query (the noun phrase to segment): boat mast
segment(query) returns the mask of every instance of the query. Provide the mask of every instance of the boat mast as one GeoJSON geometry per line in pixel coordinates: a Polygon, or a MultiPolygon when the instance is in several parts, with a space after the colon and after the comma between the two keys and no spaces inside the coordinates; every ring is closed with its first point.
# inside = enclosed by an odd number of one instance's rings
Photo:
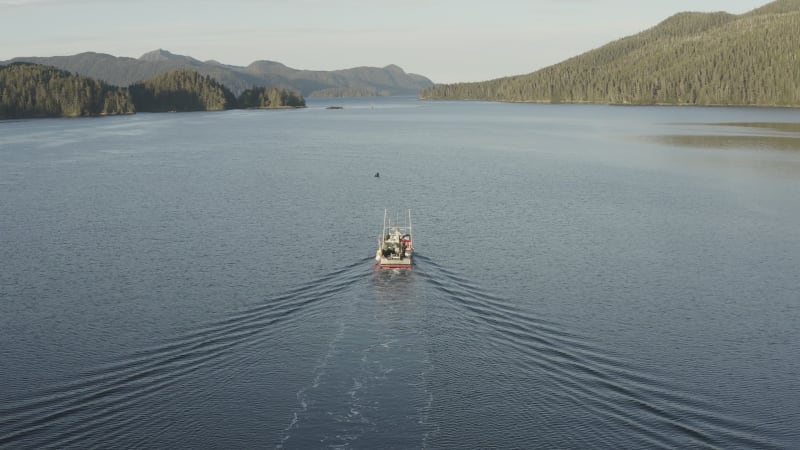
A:
{"type": "Polygon", "coordinates": [[[384,219],[383,228],[379,240],[381,243],[384,242],[385,237],[386,233],[387,221],[388,209],[385,208],[384,215],[384,219]]]}
{"type": "Polygon", "coordinates": [[[408,233],[411,240],[413,246],[413,235],[412,230],[411,213],[411,209],[408,209],[408,233]]]}

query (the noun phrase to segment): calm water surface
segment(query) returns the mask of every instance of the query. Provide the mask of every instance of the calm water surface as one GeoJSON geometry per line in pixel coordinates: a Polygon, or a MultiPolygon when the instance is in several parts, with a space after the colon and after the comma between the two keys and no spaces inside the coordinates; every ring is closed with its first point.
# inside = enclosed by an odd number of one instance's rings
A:
{"type": "Polygon", "coordinates": [[[793,448],[800,447],[800,155],[797,129],[776,124],[800,122],[794,110],[718,108],[664,108],[428,102],[411,99],[334,100],[345,109],[325,110],[330,101],[312,101],[306,110],[134,115],[127,117],[0,122],[0,447],[15,448],[793,448]],[[375,271],[372,259],[385,208],[413,208],[417,255],[415,269],[375,271]]]}

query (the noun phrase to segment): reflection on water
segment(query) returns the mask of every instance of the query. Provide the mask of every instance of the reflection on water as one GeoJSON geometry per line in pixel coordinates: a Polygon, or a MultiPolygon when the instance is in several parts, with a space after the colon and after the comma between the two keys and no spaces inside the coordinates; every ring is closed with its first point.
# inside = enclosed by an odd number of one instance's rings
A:
{"type": "Polygon", "coordinates": [[[800,150],[800,136],[796,137],[788,136],[763,136],[741,135],[661,135],[651,137],[655,140],[661,143],[672,145],[688,147],[713,148],[738,148],[759,149],[782,150],[800,150]]]}
{"type": "Polygon", "coordinates": [[[658,142],[675,146],[705,148],[732,148],[782,150],[800,150],[800,123],[784,122],[715,122],[713,123],[687,123],[675,125],[685,125],[699,130],[698,134],[688,133],[657,135],[649,138],[658,142]],[[738,134],[717,128],[709,130],[709,127],[722,127],[743,129],[743,134],[738,134]]]}
{"type": "Polygon", "coordinates": [[[766,129],[783,132],[796,133],[800,133],[800,123],[774,122],[729,122],[725,123],[712,123],[706,125],[728,126],[733,127],[756,128],[766,129]]]}

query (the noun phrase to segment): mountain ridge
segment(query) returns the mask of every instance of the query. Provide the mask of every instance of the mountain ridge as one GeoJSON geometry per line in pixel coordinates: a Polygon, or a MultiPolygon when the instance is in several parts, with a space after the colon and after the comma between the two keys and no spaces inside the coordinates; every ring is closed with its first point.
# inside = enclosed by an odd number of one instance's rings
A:
{"type": "Polygon", "coordinates": [[[229,65],[213,60],[204,62],[189,56],[176,54],[163,49],[157,49],[145,53],[138,58],[120,57],[98,52],[84,52],[73,55],[44,57],[17,57],[0,63],[6,65],[16,62],[26,62],[50,66],[106,82],[111,85],[126,86],[143,81],[173,70],[189,69],[211,77],[223,84],[237,95],[253,87],[274,87],[297,91],[306,97],[323,96],[342,96],[354,93],[373,95],[418,95],[420,90],[434,85],[431,80],[421,75],[407,73],[398,66],[391,64],[382,68],[364,66],[330,71],[294,69],[276,61],[258,60],[246,66],[229,65]]]}

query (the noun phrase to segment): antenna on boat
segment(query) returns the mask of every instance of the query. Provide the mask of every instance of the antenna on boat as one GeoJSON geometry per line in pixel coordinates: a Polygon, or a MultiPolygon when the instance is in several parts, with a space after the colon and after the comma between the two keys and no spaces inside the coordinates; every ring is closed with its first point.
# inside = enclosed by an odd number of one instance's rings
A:
{"type": "Polygon", "coordinates": [[[380,235],[379,239],[382,243],[385,233],[386,235],[387,217],[388,213],[388,209],[385,208],[384,215],[384,221],[382,231],[380,235]]]}
{"type": "Polygon", "coordinates": [[[413,243],[414,241],[412,227],[411,210],[409,207],[408,212],[408,232],[411,242],[411,246],[413,249],[413,243]]]}

